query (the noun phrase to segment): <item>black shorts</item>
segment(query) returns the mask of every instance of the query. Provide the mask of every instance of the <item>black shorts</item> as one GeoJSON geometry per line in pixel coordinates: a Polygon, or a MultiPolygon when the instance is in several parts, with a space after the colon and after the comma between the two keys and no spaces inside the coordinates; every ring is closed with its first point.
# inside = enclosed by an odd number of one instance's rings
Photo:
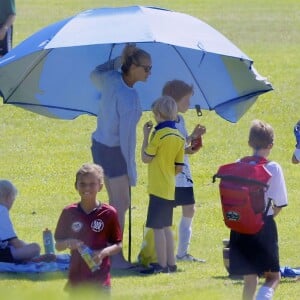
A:
{"type": "Polygon", "coordinates": [[[109,178],[113,178],[128,174],[127,173],[127,165],[125,160],[122,154],[120,147],[110,147],[93,140],[91,150],[94,162],[102,167],[104,171],[104,175],[109,178]]]}
{"type": "Polygon", "coordinates": [[[193,187],[176,187],[175,190],[175,196],[174,207],[178,206],[189,205],[195,204],[195,201],[193,187]]]}
{"type": "Polygon", "coordinates": [[[279,272],[280,270],[279,260],[278,237],[276,224],[272,216],[268,216],[263,227],[260,232],[254,235],[241,234],[231,231],[230,235],[229,266],[229,273],[233,275],[245,275],[256,274],[260,276],[265,272],[279,272]]]}
{"type": "Polygon", "coordinates": [[[14,259],[12,255],[10,247],[7,247],[3,249],[0,249],[0,262],[6,262],[11,263],[9,262],[14,262],[14,259]]]}
{"type": "Polygon", "coordinates": [[[152,195],[150,195],[146,224],[146,227],[156,229],[161,229],[165,227],[169,227],[172,226],[173,214],[173,200],[168,200],[152,195]]]}

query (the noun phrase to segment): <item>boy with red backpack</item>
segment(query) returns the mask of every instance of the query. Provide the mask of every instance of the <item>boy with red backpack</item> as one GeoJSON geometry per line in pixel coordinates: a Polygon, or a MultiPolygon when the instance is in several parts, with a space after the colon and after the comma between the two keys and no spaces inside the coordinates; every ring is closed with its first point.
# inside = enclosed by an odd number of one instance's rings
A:
{"type": "MultiPolygon", "coordinates": [[[[280,271],[278,241],[278,236],[276,224],[274,218],[287,204],[287,195],[285,181],[281,167],[277,162],[264,160],[268,157],[273,146],[274,134],[273,128],[270,125],[259,120],[254,120],[250,128],[248,145],[253,149],[253,155],[252,160],[248,158],[243,162],[250,163],[257,161],[264,163],[265,173],[258,171],[257,174],[268,174],[266,185],[267,187],[264,191],[264,207],[263,209],[261,227],[257,233],[241,233],[238,227],[236,230],[231,229],[230,236],[229,267],[229,274],[243,276],[244,281],[243,296],[243,300],[253,300],[255,296],[259,276],[264,276],[265,282],[258,291],[256,298],[258,300],[273,298],[274,292],[280,281],[280,271]]],[[[239,215],[239,210],[235,211],[234,207],[230,216],[232,220],[237,220],[244,215],[239,215]]],[[[220,191],[223,178],[217,174],[216,176],[221,178],[220,191]]],[[[245,180],[245,187],[248,184],[245,180]]],[[[226,215],[223,216],[225,221],[226,215]]]]}

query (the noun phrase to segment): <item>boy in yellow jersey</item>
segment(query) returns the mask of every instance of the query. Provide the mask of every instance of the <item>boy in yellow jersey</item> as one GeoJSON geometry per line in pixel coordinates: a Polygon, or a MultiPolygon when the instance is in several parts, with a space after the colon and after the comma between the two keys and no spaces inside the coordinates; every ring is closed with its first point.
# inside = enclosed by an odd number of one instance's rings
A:
{"type": "Polygon", "coordinates": [[[155,246],[157,256],[158,264],[149,269],[142,271],[142,273],[147,274],[164,273],[175,272],[177,268],[175,262],[173,233],[171,229],[173,218],[173,203],[175,195],[175,177],[182,169],[184,162],[184,146],[185,142],[184,138],[176,128],[175,123],[177,116],[177,105],[174,99],[168,96],[162,96],[153,103],[152,108],[157,125],[149,141],[149,137],[152,127],[152,122],[148,122],[143,126],[144,137],[141,152],[141,157],[143,162],[148,164],[148,185],[149,201],[146,226],[154,230],[155,246]]]}

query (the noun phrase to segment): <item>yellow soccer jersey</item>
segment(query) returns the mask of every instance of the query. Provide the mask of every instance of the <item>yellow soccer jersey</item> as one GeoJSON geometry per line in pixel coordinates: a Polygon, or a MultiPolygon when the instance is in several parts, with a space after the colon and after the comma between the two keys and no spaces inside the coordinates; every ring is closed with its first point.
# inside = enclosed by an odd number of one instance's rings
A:
{"type": "Polygon", "coordinates": [[[174,200],[175,188],[175,165],[184,165],[184,151],[185,139],[175,127],[175,122],[171,121],[166,121],[157,125],[148,145],[145,150],[145,154],[154,158],[148,165],[148,193],[168,200],[174,200]]]}

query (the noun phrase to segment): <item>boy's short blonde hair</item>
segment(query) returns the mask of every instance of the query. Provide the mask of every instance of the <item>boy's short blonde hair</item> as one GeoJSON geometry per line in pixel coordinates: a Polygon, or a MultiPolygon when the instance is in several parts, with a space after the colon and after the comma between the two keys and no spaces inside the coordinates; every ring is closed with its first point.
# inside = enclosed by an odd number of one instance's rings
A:
{"type": "Polygon", "coordinates": [[[14,198],[15,198],[17,194],[17,190],[15,186],[8,180],[2,179],[0,179],[0,203],[2,203],[7,197],[14,198]]]}
{"type": "Polygon", "coordinates": [[[193,85],[190,85],[181,80],[174,79],[176,80],[169,81],[165,84],[162,91],[162,95],[170,96],[171,97],[177,102],[181,100],[184,96],[189,95],[193,95],[194,91],[193,85]]]}
{"type": "Polygon", "coordinates": [[[253,120],[250,129],[249,136],[249,140],[248,142],[251,147],[256,150],[265,149],[272,144],[273,144],[274,138],[274,131],[271,125],[260,120],[253,120]]]}
{"type": "Polygon", "coordinates": [[[92,163],[84,163],[78,171],[77,170],[76,176],[75,187],[80,177],[89,174],[94,174],[99,180],[100,184],[103,184],[104,182],[104,173],[103,168],[99,165],[92,163]]]}
{"type": "Polygon", "coordinates": [[[172,121],[176,120],[178,111],[177,109],[177,105],[175,101],[172,97],[168,96],[163,96],[159,98],[152,104],[152,110],[155,115],[160,115],[161,118],[166,121],[168,120],[172,121]]]}

